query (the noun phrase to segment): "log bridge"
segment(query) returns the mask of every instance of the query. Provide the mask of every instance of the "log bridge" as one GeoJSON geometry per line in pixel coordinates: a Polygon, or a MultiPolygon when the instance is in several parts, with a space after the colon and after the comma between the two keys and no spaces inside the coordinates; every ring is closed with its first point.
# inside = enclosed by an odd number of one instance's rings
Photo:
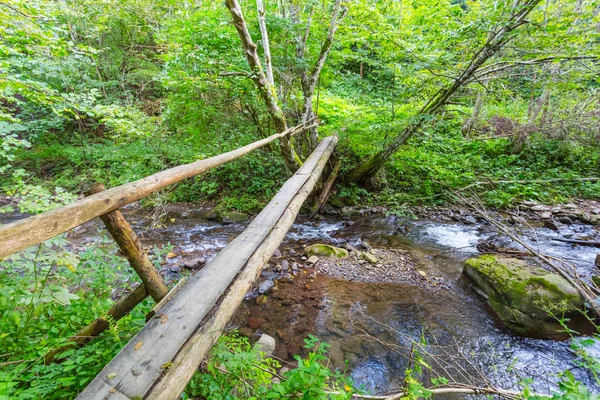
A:
{"type": "MultiPolygon", "coordinates": [[[[217,156],[172,168],[133,182],[107,190],[99,183],[87,191],[85,198],[57,209],[8,224],[0,227],[0,259],[70,230],[96,217],[100,218],[142,281],[140,286],[117,301],[107,314],[116,320],[122,317],[149,295],[157,303],[147,318],[146,324],[104,368],[77,398],[82,400],[101,399],[177,399],[182,392],[205,356],[216,341],[264,266],[279,246],[295,219],[302,205],[315,187],[337,144],[337,137],[331,136],[323,139],[311,155],[242,233],[218,253],[216,257],[186,281],[182,281],[169,291],[163,279],[148,258],[136,234],[118,209],[175,183],[236,159],[276,140],[312,128],[316,124],[309,122],[229,152],[217,156]]],[[[62,352],[69,348],[83,344],[109,327],[106,318],[99,317],[72,337],[66,344],[47,353],[45,359],[47,363],[58,361],[62,352]]]]}

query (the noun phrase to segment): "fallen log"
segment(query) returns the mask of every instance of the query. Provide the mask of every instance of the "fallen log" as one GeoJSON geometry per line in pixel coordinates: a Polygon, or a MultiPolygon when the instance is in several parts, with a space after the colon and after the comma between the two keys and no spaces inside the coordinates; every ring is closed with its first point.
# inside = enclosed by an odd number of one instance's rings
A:
{"type": "Polygon", "coordinates": [[[310,213],[309,218],[314,218],[321,209],[327,202],[329,198],[334,182],[335,182],[341,168],[341,160],[338,160],[335,165],[324,186],[318,199],[310,213]]]}
{"type": "Polygon", "coordinates": [[[308,122],[229,152],[202,160],[168,169],[142,179],[100,192],[59,208],[41,214],[0,226],[0,259],[56,236],[76,227],[92,219],[136,201],[179,181],[195,176],[236,159],[270,143],[280,138],[284,138],[313,127],[315,123],[309,120],[308,122]]]}
{"type": "Polygon", "coordinates": [[[586,246],[600,247],[600,241],[594,241],[580,240],[561,238],[551,238],[551,240],[561,242],[586,246]]]}
{"type": "Polygon", "coordinates": [[[220,335],[254,281],[279,245],[292,225],[302,205],[312,191],[318,180],[319,176],[330,155],[324,154],[319,162],[310,178],[298,192],[268,236],[248,261],[242,272],[231,286],[212,316],[190,339],[178,353],[171,366],[157,384],[147,395],[147,400],[177,399],[183,391],[205,356],[220,335]]]}
{"type": "MultiPolygon", "coordinates": [[[[165,304],[156,317],[151,319],[142,329],[100,373],[77,398],[82,399],[107,399],[116,396],[126,396],[130,398],[144,397],[163,374],[168,372],[176,355],[189,339],[201,326],[202,322],[236,277],[241,269],[249,263],[254,265],[261,259],[267,260],[271,255],[272,244],[265,245],[278,225],[306,184],[319,177],[322,171],[322,167],[334,150],[338,138],[330,137],[324,139],[305,163],[284,185],[267,206],[250,224],[243,233],[238,236],[201,270],[193,276],[188,281],[170,301],[165,304]]],[[[293,217],[298,213],[294,207],[293,217]]],[[[233,303],[229,303],[230,310],[233,303]]]]}

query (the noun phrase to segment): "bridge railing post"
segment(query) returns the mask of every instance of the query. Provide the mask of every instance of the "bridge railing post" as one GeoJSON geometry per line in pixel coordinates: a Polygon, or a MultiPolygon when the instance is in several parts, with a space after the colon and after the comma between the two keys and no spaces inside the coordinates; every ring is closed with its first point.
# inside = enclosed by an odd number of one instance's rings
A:
{"type": "MultiPolygon", "coordinates": [[[[143,282],[138,288],[120,298],[106,314],[111,318],[117,321],[126,315],[149,295],[154,299],[157,304],[167,295],[168,289],[164,281],[146,254],[135,232],[119,210],[115,210],[99,217],[102,221],[126,258],[131,266],[143,282]]],[[[102,317],[98,317],[72,337],[63,345],[50,350],[45,356],[45,364],[55,363],[63,352],[76,346],[84,344],[100,334],[110,326],[108,320],[102,317]]],[[[105,191],[105,186],[98,182],[84,192],[86,196],[105,191]]]]}
{"type": "MultiPolygon", "coordinates": [[[[144,250],[141,243],[136,234],[121,212],[117,209],[99,217],[102,221],[122,252],[128,260],[130,264],[142,281],[148,293],[154,300],[157,304],[168,293],[168,289],[164,281],[144,250]]],[[[87,196],[101,192],[105,190],[105,185],[98,183],[89,188],[85,193],[87,196]]]]}

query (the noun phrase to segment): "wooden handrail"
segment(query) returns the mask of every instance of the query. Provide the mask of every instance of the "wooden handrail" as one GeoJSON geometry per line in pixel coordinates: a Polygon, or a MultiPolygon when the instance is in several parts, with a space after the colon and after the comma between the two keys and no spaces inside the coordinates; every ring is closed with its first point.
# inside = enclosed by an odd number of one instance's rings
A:
{"type": "MultiPolygon", "coordinates": [[[[216,332],[220,331],[242,300],[249,287],[281,242],[296,216],[302,204],[314,187],[335,148],[337,137],[326,137],[303,165],[282,187],[265,208],[256,217],[243,232],[218,253],[216,257],[190,278],[184,286],[161,308],[159,315],[151,319],[105,367],[79,396],[78,400],[94,400],[144,398],[165,372],[165,365],[170,365],[180,350],[197,331],[201,333],[205,318],[215,306],[219,322],[211,322],[210,340],[201,339],[186,352],[191,358],[186,357],[181,370],[177,359],[177,371],[181,372],[181,383],[173,390],[180,393],[181,387],[189,379],[193,370],[185,367],[201,359],[213,343],[216,332]],[[234,295],[226,298],[219,305],[218,301],[232,283],[231,290],[234,295]]],[[[158,392],[155,398],[168,399],[178,397],[172,393],[164,396],[158,392]]]]}
{"type": "Polygon", "coordinates": [[[168,169],[139,180],[122,185],[87,197],[62,207],[41,214],[0,226],[0,260],[10,255],[70,230],[96,217],[100,216],[143,198],[172,184],[197,175],[241,157],[280,138],[310,129],[316,124],[313,120],[229,152],[202,160],[168,169]]]}

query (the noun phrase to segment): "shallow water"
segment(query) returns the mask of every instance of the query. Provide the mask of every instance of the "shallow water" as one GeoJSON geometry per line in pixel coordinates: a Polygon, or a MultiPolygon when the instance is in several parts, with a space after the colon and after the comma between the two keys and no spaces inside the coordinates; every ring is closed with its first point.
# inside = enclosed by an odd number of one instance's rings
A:
{"type": "MultiPolygon", "coordinates": [[[[475,246],[482,240],[491,240],[503,246],[520,247],[506,238],[498,235],[487,225],[445,224],[431,221],[379,216],[355,219],[351,222],[339,219],[296,222],[280,247],[285,256],[291,248],[300,254],[303,245],[319,242],[338,244],[367,242],[375,248],[410,250],[420,262],[419,268],[430,278],[444,282],[444,289],[434,289],[411,284],[365,283],[336,280],[322,275],[291,283],[280,283],[278,292],[270,297],[266,305],[257,306],[251,293],[239,309],[231,325],[242,328],[250,316],[263,318],[266,322],[254,335],[266,332],[276,337],[280,356],[285,359],[301,350],[302,339],[311,332],[331,345],[330,354],[335,366],[348,359],[348,372],[355,382],[373,393],[386,393],[401,386],[411,351],[422,336],[426,342],[419,351],[438,374],[450,376],[460,382],[481,383],[481,376],[485,376],[492,383],[506,389],[516,389],[519,381],[526,376],[537,377],[533,389],[547,393],[556,385],[558,373],[570,369],[578,379],[591,383],[587,372],[577,367],[568,342],[523,338],[510,334],[494,319],[486,305],[462,275],[462,261],[477,253],[475,246]]],[[[170,260],[166,267],[183,263],[183,258],[199,255],[209,259],[244,229],[242,224],[223,225],[203,219],[200,212],[179,212],[172,215],[162,227],[149,227],[144,215],[136,209],[127,209],[126,214],[145,245],[173,245],[178,256],[170,260]]],[[[523,240],[545,253],[572,261],[581,275],[588,278],[596,271],[593,262],[599,249],[551,241],[552,237],[586,238],[597,241],[600,234],[596,228],[582,225],[564,226],[557,232],[541,227],[521,227],[523,240]]],[[[102,228],[98,222],[91,222],[69,234],[73,241],[88,240],[102,228]]],[[[0,224],[23,217],[16,213],[0,215],[0,224]]],[[[261,279],[272,278],[274,273],[267,267],[261,279]]]]}

